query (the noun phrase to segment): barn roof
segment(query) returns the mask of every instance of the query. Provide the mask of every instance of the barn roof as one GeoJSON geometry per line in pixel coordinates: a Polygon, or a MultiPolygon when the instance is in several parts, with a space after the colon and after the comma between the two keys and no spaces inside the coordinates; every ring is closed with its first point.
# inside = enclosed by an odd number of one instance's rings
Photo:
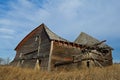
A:
{"type": "Polygon", "coordinates": [[[65,41],[69,41],[59,36],[53,32],[44,24],[43,24],[46,32],[47,32],[48,35],[51,40],[56,40],[65,41]]]}
{"type": "Polygon", "coordinates": [[[41,29],[44,29],[48,36],[50,40],[56,40],[65,41],[69,41],[59,36],[53,32],[43,23],[42,24],[29,33],[17,46],[15,49],[16,50],[22,46],[26,41],[38,31],[41,31],[41,29]]]}
{"type": "MultiPolygon", "coordinates": [[[[100,42],[100,41],[89,35],[83,32],[81,32],[81,33],[74,42],[80,44],[90,46],[94,45],[100,42]]],[[[104,44],[100,44],[99,47],[101,47],[113,49],[112,47],[108,46],[109,45],[102,43],[104,44]]]]}

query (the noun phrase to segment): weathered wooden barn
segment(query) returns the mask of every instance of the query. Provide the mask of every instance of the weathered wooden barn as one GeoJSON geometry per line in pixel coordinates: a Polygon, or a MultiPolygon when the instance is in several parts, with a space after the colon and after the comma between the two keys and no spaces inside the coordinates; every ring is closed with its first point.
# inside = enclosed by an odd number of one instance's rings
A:
{"type": "Polygon", "coordinates": [[[71,42],[67,40],[60,37],[47,28],[45,24],[42,24],[36,28],[31,32],[19,43],[15,49],[16,51],[16,55],[14,59],[11,63],[11,65],[16,66],[22,67],[33,68],[43,70],[51,71],[57,69],[62,69],[64,68],[69,69],[72,67],[82,67],[84,64],[84,67],[98,66],[102,67],[104,66],[111,65],[112,63],[112,48],[105,44],[84,33],[81,33],[79,37],[74,41],[76,42],[71,42]]]}
{"type": "Polygon", "coordinates": [[[81,62],[89,64],[92,66],[98,66],[102,67],[105,66],[112,65],[113,61],[112,63],[112,52],[113,48],[109,46],[108,45],[103,43],[104,42],[106,42],[106,40],[100,42],[100,41],[87,34],[83,32],[81,32],[81,33],[75,41],[74,40],[75,43],[87,46],[86,51],[83,53],[86,53],[82,55],[83,59],[86,59],[81,62]]]}

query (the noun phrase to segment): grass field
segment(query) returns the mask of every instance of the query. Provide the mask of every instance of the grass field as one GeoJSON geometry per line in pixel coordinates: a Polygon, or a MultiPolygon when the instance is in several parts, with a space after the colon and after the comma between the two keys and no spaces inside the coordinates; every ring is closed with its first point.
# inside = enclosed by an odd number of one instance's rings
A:
{"type": "Polygon", "coordinates": [[[120,64],[115,64],[113,65],[108,67],[102,68],[97,68],[85,69],[77,70],[77,69],[69,71],[53,72],[42,72],[29,69],[24,69],[15,67],[7,66],[0,66],[0,80],[120,80],[120,64]]]}

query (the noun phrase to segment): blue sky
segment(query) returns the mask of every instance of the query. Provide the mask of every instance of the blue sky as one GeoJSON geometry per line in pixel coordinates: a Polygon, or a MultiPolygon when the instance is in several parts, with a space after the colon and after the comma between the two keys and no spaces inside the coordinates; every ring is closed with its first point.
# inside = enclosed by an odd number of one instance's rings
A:
{"type": "Polygon", "coordinates": [[[115,49],[113,52],[113,58],[114,62],[120,62],[120,43],[119,45],[120,37],[119,35],[120,31],[120,0],[0,0],[0,57],[5,58],[9,57],[11,60],[15,58],[15,53],[14,49],[21,40],[32,30],[38,26],[42,23],[44,23],[54,32],[62,37],[67,39],[71,41],[74,41],[80,33],[81,32],[85,32],[98,39],[102,41],[103,40],[107,40],[107,44],[111,46],[115,49]]]}

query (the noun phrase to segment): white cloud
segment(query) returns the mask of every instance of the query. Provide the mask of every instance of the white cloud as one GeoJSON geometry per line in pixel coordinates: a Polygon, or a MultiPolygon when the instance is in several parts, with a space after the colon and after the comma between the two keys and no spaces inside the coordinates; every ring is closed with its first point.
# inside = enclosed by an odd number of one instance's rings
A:
{"type": "Polygon", "coordinates": [[[10,25],[11,23],[11,21],[7,19],[0,19],[0,24],[3,25],[10,25]]]}
{"type": "Polygon", "coordinates": [[[65,15],[63,16],[69,19],[70,18],[75,18],[77,16],[79,9],[83,4],[82,4],[81,0],[73,0],[75,1],[71,0],[67,0],[63,1],[59,6],[58,9],[62,15],[65,15]]]}
{"type": "Polygon", "coordinates": [[[15,35],[15,31],[11,29],[5,28],[0,28],[0,38],[4,40],[5,39],[10,40],[8,39],[13,39],[14,37],[13,36],[15,35]]]}
{"type": "Polygon", "coordinates": [[[5,28],[0,28],[0,33],[5,34],[14,34],[16,32],[14,30],[5,28]]]}
{"type": "MultiPolygon", "coordinates": [[[[23,29],[27,30],[31,30],[43,22],[47,24],[51,29],[55,30],[56,33],[60,35],[63,35],[63,37],[69,37],[70,34],[74,34],[74,36],[79,34],[82,31],[92,34],[95,36],[102,35],[111,36],[115,35],[119,32],[119,28],[118,26],[114,26],[116,23],[115,21],[117,20],[115,15],[113,15],[117,10],[114,9],[114,6],[110,6],[109,4],[105,5],[101,5],[99,1],[99,4],[98,5],[94,4],[91,4],[92,2],[80,0],[56,0],[52,0],[50,1],[48,0],[44,3],[43,4],[39,3],[41,7],[40,7],[34,3],[28,0],[18,0],[15,2],[11,1],[9,5],[11,8],[11,10],[6,13],[6,16],[8,17],[2,18],[0,20],[0,24],[1,24],[7,28],[6,26],[10,27],[14,29],[18,32],[20,32],[19,31],[24,33],[24,31],[23,29]],[[113,9],[112,10],[108,9],[108,7],[113,9]],[[111,26],[112,24],[113,26],[111,26]],[[108,29],[109,27],[109,31],[108,29]]],[[[38,5],[38,2],[37,3],[38,5]]]]}
{"type": "Polygon", "coordinates": [[[15,38],[13,36],[7,35],[0,35],[0,39],[10,39],[8,40],[15,38]]]}
{"type": "Polygon", "coordinates": [[[0,24],[5,25],[10,25],[7,27],[12,26],[12,28],[18,28],[18,27],[22,28],[26,28],[28,26],[29,26],[28,28],[33,27],[34,24],[38,24],[39,22],[39,24],[45,20],[49,17],[49,12],[48,12],[42,8],[41,8],[37,6],[33,3],[27,0],[17,0],[16,2],[12,2],[12,0],[9,4],[9,5],[11,8],[10,12],[9,10],[8,12],[7,10],[6,17],[2,19],[0,19],[0,24]]]}

